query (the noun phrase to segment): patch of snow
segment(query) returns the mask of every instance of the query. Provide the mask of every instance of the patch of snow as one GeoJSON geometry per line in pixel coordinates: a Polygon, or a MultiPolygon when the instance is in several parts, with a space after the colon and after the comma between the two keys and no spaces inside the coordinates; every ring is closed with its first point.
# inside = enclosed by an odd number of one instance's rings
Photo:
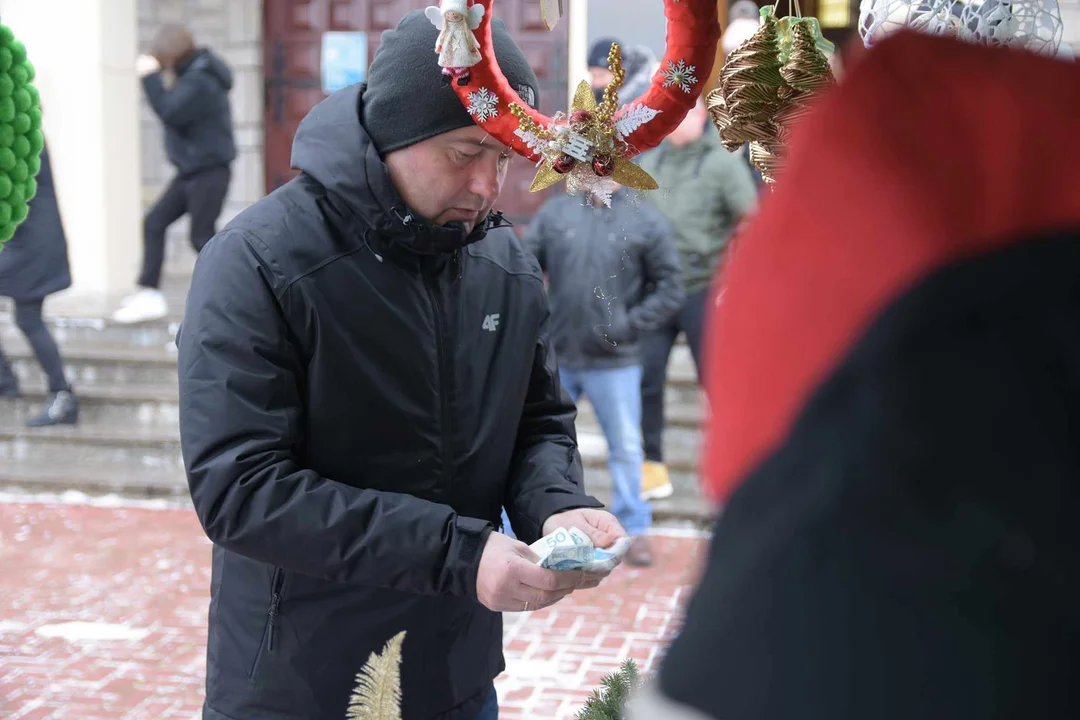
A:
{"type": "Polygon", "coordinates": [[[74,621],[72,622],[44,625],[36,629],[36,635],[48,638],[60,638],[70,642],[115,640],[140,641],[149,634],[149,630],[130,627],[126,625],[101,622],[92,622],[74,621]]]}

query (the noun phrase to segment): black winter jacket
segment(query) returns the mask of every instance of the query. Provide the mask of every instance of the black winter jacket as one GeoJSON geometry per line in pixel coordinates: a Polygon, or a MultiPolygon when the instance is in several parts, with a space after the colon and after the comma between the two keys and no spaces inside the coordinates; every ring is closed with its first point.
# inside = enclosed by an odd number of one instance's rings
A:
{"type": "Polygon", "coordinates": [[[556,195],[542,206],[527,230],[525,241],[547,274],[553,341],[561,366],[576,369],[602,369],[641,363],[639,334],[662,327],[682,305],[684,294],[680,263],[669,222],[650,204],[630,202],[624,190],[614,194],[611,208],[587,204],[580,196],[556,195]]]}
{"type": "Polygon", "coordinates": [[[338,720],[344,716],[355,675],[371,654],[402,629],[407,631],[402,669],[403,718],[472,719],[503,666],[501,615],[487,610],[476,599],[477,564],[504,504],[515,529],[526,543],[537,539],[544,520],[557,511],[601,504],[585,495],[574,430],[575,408],[561,387],[548,337],[548,311],[539,267],[497,215],[467,238],[460,228],[430,226],[406,211],[359,119],[362,88],[356,85],[333,95],[313,109],[297,130],[292,163],[304,173],[240,215],[207,245],[198,259],[179,342],[181,444],[195,509],[214,547],[205,719],[338,720]]]}
{"type": "Polygon", "coordinates": [[[58,204],[47,146],[42,149],[40,170],[36,177],[37,193],[30,201],[27,217],[17,228],[13,236],[0,251],[0,296],[9,297],[17,301],[37,301],[72,285],[66,237],[58,204]]]}
{"type": "Polygon", "coordinates": [[[165,142],[168,158],[182,176],[216,168],[229,166],[236,157],[236,151],[229,97],[233,82],[232,72],[222,59],[208,49],[202,49],[177,65],[175,84],[170,88],[165,87],[161,73],[153,73],[143,79],[144,91],[154,111],[162,121],[165,129],[165,142]]]}

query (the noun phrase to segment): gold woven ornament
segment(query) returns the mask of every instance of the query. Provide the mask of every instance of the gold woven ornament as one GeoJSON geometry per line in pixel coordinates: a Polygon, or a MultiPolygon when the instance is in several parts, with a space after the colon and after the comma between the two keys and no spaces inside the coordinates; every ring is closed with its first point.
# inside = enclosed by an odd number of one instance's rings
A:
{"type": "Polygon", "coordinates": [[[761,173],[764,180],[771,186],[783,164],[783,151],[790,129],[806,112],[813,96],[834,82],[830,67],[821,47],[830,45],[820,37],[820,28],[815,18],[787,17],[777,22],[773,6],[761,10],[763,22],[758,31],[730,54],[721,72],[717,88],[707,97],[707,106],[725,148],[732,152],[749,142],[749,161],[761,173]]]}
{"type": "Polygon", "coordinates": [[[530,188],[532,192],[540,191],[566,179],[568,193],[586,192],[599,197],[608,205],[611,196],[608,178],[624,186],[641,190],[657,189],[658,185],[649,174],[627,159],[629,148],[617,135],[614,119],[618,106],[618,89],[626,78],[618,43],[613,43],[608,57],[609,67],[613,76],[598,105],[590,85],[584,81],[576,88],[569,116],[556,115],[549,127],[541,127],[530,119],[522,107],[512,103],[509,111],[518,118],[519,128],[517,134],[531,146],[537,148],[544,157],[530,188]]]}
{"type": "Polygon", "coordinates": [[[732,52],[721,72],[718,87],[707,96],[706,103],[715,124],[719,130],[722,143],[731,152],[748,142],[766,141],[777,133],[771,121],[779,106],[779,92],[784,82],[780,72],[781,63],[779,54],[780,36],[776,20],[772,13],[766,13],[761,27],[751,37],[732,52]]]}
{"type": "Polygon", "coordinates": [[[792,23],[790,55],[780,71],[785,83],[780,93],[781,104],[774,121],[778,127],[780,141],[785,142],[790,129],[800,119],[807,114],[812,97],[835,82],[827,59],[817,46],[816,18],[806,18],[792,23]]]}

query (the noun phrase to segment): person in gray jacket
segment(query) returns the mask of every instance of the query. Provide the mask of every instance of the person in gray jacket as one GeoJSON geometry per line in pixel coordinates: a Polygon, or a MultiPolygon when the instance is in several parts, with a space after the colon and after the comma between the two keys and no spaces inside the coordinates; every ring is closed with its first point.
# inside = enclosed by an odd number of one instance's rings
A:
{"type": "Polygon", "coordinates": [[[642,335],[665,326],[684,302],[683,283],[671,226],[663,216],[647,203],[634,203],[624,190],[615,190],[609,208],[597,196],[587,200],[559,193],[545,203],[530,224],[525,237],[526,247],[533,252],[547,276],[553,343],[563,385],[575,402],[583,393],[593,406],[608,443],[613,492],[612,511],[634,541],[626,561],[641,567],[653,563],[645,533],[651,524],[651,506],[641,498],[643,450],[641,428],[642,335]]]}

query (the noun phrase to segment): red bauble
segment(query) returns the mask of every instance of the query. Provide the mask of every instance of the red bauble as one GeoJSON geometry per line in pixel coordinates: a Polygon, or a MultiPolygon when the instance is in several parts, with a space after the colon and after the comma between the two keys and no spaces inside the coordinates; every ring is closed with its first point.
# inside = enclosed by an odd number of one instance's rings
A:
{"type": "Polygon", "coordinates": [[[572,125],[587,123],[592,118],[592,114],[590,111],[582,110],[578,110],[571,113],[569,120],[572,125]]]}
{"type": "Polygon", "coordinates": [[[574,158],[568,155],[564,154],[552,163],[552,167],[557,173],[564,174],[570,172],[573,168],[576,162],[574,158]]]}
{"type": "Polygon", "coordinates": [[[615,162],[613,157],[604,155],[606,156],[597,156],[592,163],[595,174],[601,177],[607,177],[613,174],[615,167],[615,162]]]}

